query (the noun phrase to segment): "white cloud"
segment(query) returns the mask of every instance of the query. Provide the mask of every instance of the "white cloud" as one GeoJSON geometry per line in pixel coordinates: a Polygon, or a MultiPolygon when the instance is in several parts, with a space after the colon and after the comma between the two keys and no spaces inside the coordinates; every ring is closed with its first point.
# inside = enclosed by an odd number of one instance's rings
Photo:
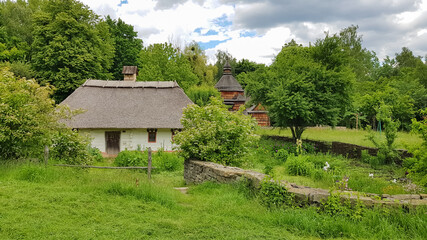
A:
{"type": "Polygon", "coordinates": [[[214,61],[214,55],[217,50],[221,50],[229,52],[231,55],[237,59],[245,58],[260,63],[270,64],[273,58],[281,49],[285,42],[289,42],[293,38],[297,38],[290,31],[290,29],[282,27],[274,28],[267,31],[263,36],[249,37],[240,37],[239,31],[233,31],[231,35],[232,39],[226,42],[221,43],[214,48],[206,51],[207,55],[208,55],[211,62],[214,61]]]}
{"type": "Polygon", "coordinates": [[[324,32],[337,33],[342,29],[353,24],[359,26],[358,34],[363,35],[364,45],[367,49],[375,51],[381,60],[387,55],[392,56],[404,46],[409,47],[415,54],[423,56],[427,54],[427,45],[424,41],[427,37],[427,0],[380,0],[376,1],[360,0],[333,0],[329,1],[313,0],[302,1],[280,0],[183,0],[176,1],[168,0],[128,0],[127,4],[119,5],[121,0],[81,0],[99,15],[110,15],[114,18],[120,18],[129,24],[133,25],[146,45],[171,41],[178,45],[194,41],[205,43],[212,41],[225,41],[206,51],[212,62],[217,50],[227,51],[238,59],[245,58],[262,63],[271,63],[272,57],[278,53],[283,45],[293,39],[300,43],[306,45],[324,37],[324,32]],[[220,26],[213,21],[225,15],[232,25],[220,26]],[[240,35],[246,32],[257,33],[244,37],[240,35]],[[205,35],[210,30],[219,33],[205,35]],[[193,31],[201,28],[200,32],[193,31]]]}

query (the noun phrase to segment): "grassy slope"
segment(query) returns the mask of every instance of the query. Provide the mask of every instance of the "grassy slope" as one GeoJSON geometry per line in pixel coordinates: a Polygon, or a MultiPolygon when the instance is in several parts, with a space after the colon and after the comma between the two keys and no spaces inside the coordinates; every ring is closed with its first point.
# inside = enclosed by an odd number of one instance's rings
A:
{"type": "MultiPolygon", "coordinates": [[[[347,129],[316,128],[307,128],[302,135],[303,139],[319,140],[324,141],[328,141],[330,142],[335,141],[355,144],[363,146],[375,147],[370,141],[366,139],[368,132],[363,130],[347,129]]],[[[402,149],[407,149],[407,146],[411,146],[422,143],[422,141],[417,135],[410,133],[403,132],[399,132],[395,143],[397,148],[402,149]]],[[[263,128],[258,131],[259,134],[266,135],[276,135],[283,136],[292,137],[291,129],[284,129],[284,130],[268,128],[263,128]]],[[[384,133],[380,135],[384,138],[384,133]]]]}
{"type": "Polygon", "coordinates": [[[414,214],[390,213],[384,216],[370,210],[362,221],[352,221],[348,218],[332,217],[317,213],[315,208],[278,210],[268,211],[255,200],[247,198],[237,187],[228,185],[206,184],[190,187],[189,195],[183,195],[171,187],[183,185],[182,172],[155,174],[149,184],[144,173],[119,170],[105,170],[93,169],[86,171],[50,167],[46,169],[32,166],[10,167],[0,166],[0,239],[188,239],[314,239],[328,237],[387,239],[420,239],[427,234],[427,216],[423,213],[414,214]],[[140,180],[140,187],[135,186],[135,178],[140,180]]]}

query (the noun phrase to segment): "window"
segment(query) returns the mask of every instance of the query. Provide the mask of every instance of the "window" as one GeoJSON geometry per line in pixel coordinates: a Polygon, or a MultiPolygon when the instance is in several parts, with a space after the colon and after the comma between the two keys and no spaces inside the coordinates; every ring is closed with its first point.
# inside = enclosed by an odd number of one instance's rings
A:
{"type": "Polygon", "coordinates": [[[156,137],[157,129],[147,129],[148,135],[148,142],[151,143],[155,143],[156,141],[156,137]]]}

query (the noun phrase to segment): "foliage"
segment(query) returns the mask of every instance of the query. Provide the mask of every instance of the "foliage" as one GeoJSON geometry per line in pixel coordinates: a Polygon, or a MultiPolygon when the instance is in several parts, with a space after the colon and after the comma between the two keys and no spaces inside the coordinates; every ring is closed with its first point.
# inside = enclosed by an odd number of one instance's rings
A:
{"type": "Polygon", "coordinates": [[[14,62],[1,62],[0,64],[0,68],[9,68],[9,71],[13,73],[16,77],[30,79],[34,78],[36,74],[29,63],[21,61],[16,61],[14,62]]]}
{"type": "Polygon", "coordinates": [[[148,162],[148,155],[141,151],[137,150],[125,150],[120,152],[117,156],[114,161],[115,166],[147,166],[148,162]]]}
{"type": "Polygon", "coordinates": [[[200,47],[198,43],[193,40],[191,43],[185,46],[183,54],[186,57],[192,68],[193,73],[198,77],[200,82],[209,86],[214,86],[214,77],[218,71],[217,67],[213,65],[207,65],[207,57],[205,54],[204,50],[200,47]]]}
{"type": "Polygon", "coordinates": [[[261,203],[269,208],[279,208],[293,206],[294,204],[294,196],[288,192],[286,188],[279,183],[281,182],[276,182],[269,178],[265,178],[260,184],[259,195],[259,199],[261,203]]]}
{"type": "Polygon", "coordinates": [[[383,123],[385,136],[385,141],[380,141],[376,138],[376,134],[372,132],[368,135],[368,139],[378,148],[377,158],[380,164],[389,164],[394,162],[399,159],[400,159],[400,155],[398,153],[395,149],[394,142],[397,136],[397,132],[400,122],[393,121],[391,118],[391,111],[389,106],[382,104],[378,111],[377,118],[379,121],[383,123]]]}
{"type": "MultiPolygon", "coordinates": [[[[182,173],[164,173],[152,175],[152,180],[148,181],[144,172],[121,170],[101,170],[77,171],[71,168],[43,167],[56,176],[50,180],[34,181],[21,180],[21,170],[26,165],[1,165],[0,170],[1,193],[0,206],[9,206],[2,208],[0,222],[0,239],[43,239],[47,238],[64,239],[95,239],[99,238],[116,239],[154,238],[165,239],[188,239],[190,235],[210,239],[327,239],[424,239],[427,233],[427,225],[426,206],[415,209],[367,208],[361,220],[355,221],[343,216],[330,216],[319,211],[313,207],[301,208],[265,209],[256,198],[249,198],[234,185],[227,184],[205,183],[189,187],[189,194],[183,195],[172,187],[183,186],[182,173]],[[135,185],[135,179],[139,179],[139,187],[135,185]],[[26,216],[39,216],[30,219],[26,216]],[[43,228],[39,219],[43,219],[43,228]]],[[[51,174],[42,174],[47,177],[51,174]]]]}
{"type": "Polygon", "coordinates": [[[255,102],[260,102],[268,109],[270,118],[275,126],[284,128],[288,126],[291,130],[294,139],[300,139],[303,132],[307,126],[319,124],[334,125],[337,123],[339,114],[350,102],[349,92],[354,76],[348,68],[344,68],[329,70],[320,63],[315,61],[312,56],[314,49],[310,47],[292,46],[284,46],[271,66],[267,71],[262,71],[255,75],[254,79],[248,83],[248,91],[255,102]]]}
{"type": "Polygon", "coordinates": [[[405,168],[409,173],[409,175],[414,181],[418,183],[422,186],[427,187],[427,119],[425,115],[427,114],[427,108],[420,112],[424,115],[424,120],[418,121],[415,119],[412,120],[412,131],[420,135],[423,140],[423,144],[412,146],[409,151],[414,157],[404,159],[403,164],[405,168]]]}
{"type": "Polygon", "coordinates": [[[196,104],[202,107],[208,105],[211,97],[220,98],[221,96],[217,89],[213,87],[205,85],[201,85],[203,86],[193,86],[189,88],[186,92],[187,96],[196,104]]]}
{"type": "Polygon", "coordinates": [[[93,159],[96,162],[101,162],[104,160],[104,156],[103,158],[101,151],[98,148],[94,147],[88,146],[88,150],[89,154],[93,159]]]}
{"type": "Polygon", "coordinates": [[[163,44],[154,44],[144,48],[139,55],[139,74],[137,79],[141,81],[176,81],[185,91],[194,85],[198,84],[200,81],[197,76],[193,73],[191,65],[185,56],[177,49],[171,45],[173,44],[165,43],[163,44]]]}
{"type": "Polygon", "coordinates": [[[108,25],[104,22],[86,6],[76,0],[57,0],[53,1],[47,1],[42,4],[41,11],[37,11],[33,16],[34,26],[32,48],[32,63],[37,75],[39,81],[45,83],[49,83],[55,86],[56,90],[54,96],[55,100],[59,102],[63,100],[87,79],[111,79],[111,74],[107,73],[112,63],[114,50],[108,29],[108,25]]]}
{"type": "Polygon", "coordinates": [[[243,115],[242,110],[235,113],[229,112],[219,99],[211,98],[211,102],[207,106],[203,107],[196,105],[189,105],[183,112],[183,117],[181,120],[184,130],[176,135],[174,139],[182,151],[181,153],[184,158],[194,158],[206,161],[211,161],[228,165],[236,161],[248,151],[250,146],[256,142],[257,137],[254,133],[254,129],[256,128],[256,124],[250,116],[243,115]]]}
{"type": "Polygon", "coordinates": [[[95,158],[100,156],[93,154],[93,150],[90,150],[90,139],[86,136],[79,134],[77,131],[64,128],[56,133],[53,137],[52,142],[52,148],[50,151],[50,157],[57,161],[62,162],[69,164],[75,165],[90,164],[95,158]]]}
{"type": "Polygon", "coordinates": [[[154,166],[160,170],[165,171],[169,171],[171,172],[176,171],[182,169],[184,160],[183,158],[179,157],[177,153],[166,153],[163,151],[159,151],[154,155],[153,164],[154,166]]]}
{"type": "Polygon", "coordinates": [[[24,157],[38,157],[43,151],[45,145],[50,145],[50,138],[60,126],[58,120],[62,115],[62,111],[55,110],[54,102],[48,97],[52,92],[52,87],[48,86],[41,87],[33,80],[28,80],[16,77],[11,73],[5,69],[1,69],[0,74],[0,159],[14,159],[24,157]]]}
{"type": "Polygon", "coordinates": [[[122,71],[123,66],[137,66],[138,62],[138,56],[143,46],[142,40],[137,37],[137,33],[132,25],[127,24],[119,18],[118,20],[113,20],[110,16],[106,16],[106,22],[109,27],[109,31],[113,40],[113,45],[115,50],[114,55],[113,61],[110,72],[112,73],[113,79],[117,79],[119,80],[123,78],[122,71]]]}
{"type": "Polygon", "coordinates": [[[274,154],[275,158],[280,161],[282,162],[286,162],[286,161],[290,155],[288,151],[284,149],[280,149],[275,153],[274,154]]]}
{"type": "Polygon", "coordinates": [[[319,210],[323,213],[328,215],[332,217],[336,217],[341,216],[348,217],[352,220],[361,220],[364,216],[366,210],[366,206],[363,203],[358,197],[355,203],[352,204],[349,197],[344,199],[341,197],[346,193],[335,192],[331,192],[327,200],[321,203],[319,210]]]}
{"type": "Polygon", "coordinates": [[[310,176],[314,171],[315,167],[313,163],[309,160],[310,156],[308,155],[301,155],[295,156],[291,155],[285,163],[284,165],[286,170],[288,174],[296,176],[310,176]]]}

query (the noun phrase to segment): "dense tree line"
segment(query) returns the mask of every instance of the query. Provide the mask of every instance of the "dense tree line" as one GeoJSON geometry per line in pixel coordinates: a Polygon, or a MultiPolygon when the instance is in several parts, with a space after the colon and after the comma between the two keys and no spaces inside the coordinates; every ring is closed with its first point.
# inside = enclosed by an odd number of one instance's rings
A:
{"type": "Polygon", "coordinates": [[[196,42],[188,43],[182,48],[166,43],[144,46],[133,27],[119,19],[99,16],[83,4],[76,0],[21,0],[13,1],[0,1],[0,66],[5,66],[18,77],[34,78],[43,86],[48,84],[54,87],[53,98],[58,104],[87,79],[122,79],[122,65],[137,65],[139,70],[138,81],[176,81],[197,104],[206,106],[210,96],[218,96],[214,86],[222,75],[222,69],[226,61],[230,63],[234,75],[251,97],[253,103],[262,103],[269,111],[274,125],[280,127],[292,127],[297,138],[305,127],[318,124],[341,125],[357,128],[369,126],[375,129],[380,126],[377,116],[381,108],[389,108],[392,119],[400,122],[401,129],[409,130],[410,119],[415,118],[421,119],[420,110],[427,107],[427,65],[422,57],[414,55],[410,49],[403,47],[401,52],[380,61],[374,52],[364,48],[362,38],[357,32],[357,26],[351,26],[335,34],[326,33],[324,38],[318,39],[311,46],[303,46],[293,41],[286,43],[269,66],[244,59],[237,60],[229,52],[217,51],[215,64],[209,64],[205,53],[196,42]]]}

